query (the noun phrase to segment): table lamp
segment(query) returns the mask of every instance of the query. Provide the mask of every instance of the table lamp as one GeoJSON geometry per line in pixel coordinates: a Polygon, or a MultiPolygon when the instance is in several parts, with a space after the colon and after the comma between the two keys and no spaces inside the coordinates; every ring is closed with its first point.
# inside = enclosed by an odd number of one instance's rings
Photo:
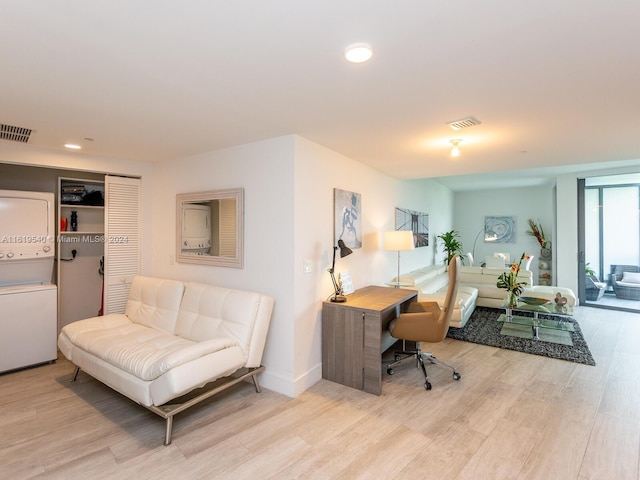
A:
{"type": "Polygon", "coordinates": [[[340,252],[340,257],[342,258],[349,255],[354,252],[348,247],[346,245],[342,239],[340,239],[337,246],[334,246],[333,258],[332,267],[328,271],[330,274],[333,283],[334,289],[334,296],[331,297],[331,301],[334,302],[341,303],[346,301],[346,297],[342,293],[342,286],[340,281],[337,281],[334,274],[335,270],[336,253],[339,248],[340,252]]]}
{"type": "Polygon", "coordinates": [[[396,250],[398,257],[398,273],[396,279],[396,287],[398,287],[400,282],[400,251],[404,251],[413,250],[415,247],[413,232],[406,230],[389,231],[384,233],[384,250],[396,250]]]}

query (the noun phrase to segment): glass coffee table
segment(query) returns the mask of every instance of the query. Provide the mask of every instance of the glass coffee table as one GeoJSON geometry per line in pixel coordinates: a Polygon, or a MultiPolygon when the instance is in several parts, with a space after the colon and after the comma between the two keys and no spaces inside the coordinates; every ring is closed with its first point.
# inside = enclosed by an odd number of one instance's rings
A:
{"type": "Polygon", "coordinates": [[[527,302],[519,299],[515,307],[509,307],[506,300],[500,306],[505,309],[505,313],[500,315],[497,321],[503,323],[500,334],[541,341],[572,346],[571,334],[574,330],[573,322],[565,320],[573,315],[573,308],[566,305],[558,306],[555,302],[527,297],[527,302]],[[531,316],[517,315],[521,312],[529,312],[531,316]],[[544,318],[540,318],[540,314],[544,314],[544,318]]]}

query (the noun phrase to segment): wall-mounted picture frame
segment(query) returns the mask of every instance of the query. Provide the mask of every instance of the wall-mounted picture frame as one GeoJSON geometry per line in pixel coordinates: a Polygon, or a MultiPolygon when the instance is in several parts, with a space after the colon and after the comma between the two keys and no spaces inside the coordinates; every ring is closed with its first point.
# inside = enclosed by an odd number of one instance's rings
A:
{"type": "Polygon", "coordinates": [[[339,272],[339,278],[342,289],[342,294],[346,296],[351,294],[355,291],[352,279],[350,272],[339,272]]]}
{"type": "Polygon", "coordinates": [[[484,237],[484,242],[501,243],[516,243],[516,225],[517,217],[513,216],[486,216],[484,226],[485,226],[484,237]]]}
{"type": "Polygon", "coordinates": [[[358,249],[362,247],[362,237],[361,194],[334,188],[334,245],[337,245],[339,240],[343,240],[346,246],[352,249],[358,249]]]}
{"type": "Polygon", "coordinates": [[[395,212],[395,229],[398,230],[412,231],[414,235],[414,247],[417,248],[425,247],[429,245],[429,215],[425,213],[396,207],[395,212]]]}

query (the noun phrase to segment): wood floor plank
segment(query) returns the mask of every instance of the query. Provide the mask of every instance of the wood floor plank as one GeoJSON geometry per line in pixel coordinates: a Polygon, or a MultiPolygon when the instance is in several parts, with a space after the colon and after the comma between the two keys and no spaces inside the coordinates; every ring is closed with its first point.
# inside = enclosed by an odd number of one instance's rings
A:
{"type": "Polygon", "coordinates": [[[614,418],[604,414],[598,414],[591,433],[578,478],[580,480],[596,480],[609,478],[619,480],[635,480],[639,479],[640,424],[614,418]]]}

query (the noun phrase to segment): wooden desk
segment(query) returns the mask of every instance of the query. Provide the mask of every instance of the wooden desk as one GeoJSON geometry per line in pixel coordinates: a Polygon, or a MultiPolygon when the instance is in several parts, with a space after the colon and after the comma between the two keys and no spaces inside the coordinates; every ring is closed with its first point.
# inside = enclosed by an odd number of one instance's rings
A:
{"type": "Polygon", "coordinates": [[[378,395],[381,395],[382,371],[382,353],[396,342],[387,332],[388,323],[406,310],[410,302],[417,301],[417,291],[390,287],[369,286],[358,290],[347,297],[347,301],[343,303],[323,302],[322,319],[322,378],[378,395]]]}

